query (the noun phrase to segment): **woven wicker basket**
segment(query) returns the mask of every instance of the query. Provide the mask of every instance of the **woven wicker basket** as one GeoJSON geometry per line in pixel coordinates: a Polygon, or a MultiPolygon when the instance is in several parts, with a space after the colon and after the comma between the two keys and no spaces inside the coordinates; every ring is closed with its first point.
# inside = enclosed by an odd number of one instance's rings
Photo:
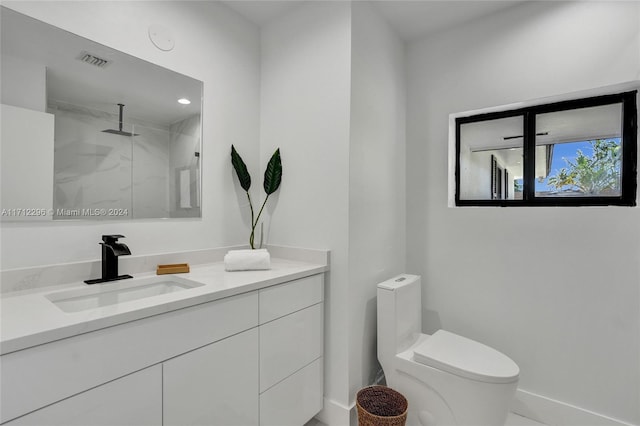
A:
{"type": "Polygon", "coordinates": [[[356,402],[359,426],[404,426],[406,421],[407,415],[408,403],[405,397],[398,392],[388,387],[382,386],[372,386],[361,389],[357,394],[356,402]]]}

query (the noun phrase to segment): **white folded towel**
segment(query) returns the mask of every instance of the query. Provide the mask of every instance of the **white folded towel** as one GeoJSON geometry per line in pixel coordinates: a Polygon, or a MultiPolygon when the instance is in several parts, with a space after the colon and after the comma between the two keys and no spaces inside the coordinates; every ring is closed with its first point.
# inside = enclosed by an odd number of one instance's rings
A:
{"type": "Polygon", "coordinates": [[[246,250],[230,250],[224,257],[225,271],[266,270],[270,269],[270,253],[265,249],[255,249],[253,250],[250,249],[246,250]]]}

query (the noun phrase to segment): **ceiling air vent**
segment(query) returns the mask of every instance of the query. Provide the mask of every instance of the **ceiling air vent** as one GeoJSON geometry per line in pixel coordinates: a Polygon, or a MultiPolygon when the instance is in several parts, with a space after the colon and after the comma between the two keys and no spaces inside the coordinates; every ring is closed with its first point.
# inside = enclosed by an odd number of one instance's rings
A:
{"type": "Polygon", "coordinates": [[[100,68],[104,68],[109,65],[112,61],[97,56],[83,50],[77,58],[79,60],[86,63],[100,68]]]}

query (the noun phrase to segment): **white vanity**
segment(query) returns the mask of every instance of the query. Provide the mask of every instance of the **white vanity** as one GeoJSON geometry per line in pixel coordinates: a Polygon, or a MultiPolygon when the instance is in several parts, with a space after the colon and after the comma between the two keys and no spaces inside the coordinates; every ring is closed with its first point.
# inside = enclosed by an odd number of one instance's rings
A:
{"type": "MultiPolygon", "coordinates": [[[[2,355],[0,359],[1,389],[1,423],[9,425],[222,425],[301,426],[321,410],[323,401],[323,292],[325,265],[274,259],[271,271],[225,272],[221,263],[198,266],[180,277],[198,285],[178,291],[121,302],[101,301],[99,308],[73,303],[74,290],[84,297],[88,287],[78,284],[6,295],[2,299],[2,355]]],[[[124,287],[157,277],[148,276],[106,285],[124,287]]],[[[90,291],[99,292],[114,288],[103,286],[90,291]]]]}

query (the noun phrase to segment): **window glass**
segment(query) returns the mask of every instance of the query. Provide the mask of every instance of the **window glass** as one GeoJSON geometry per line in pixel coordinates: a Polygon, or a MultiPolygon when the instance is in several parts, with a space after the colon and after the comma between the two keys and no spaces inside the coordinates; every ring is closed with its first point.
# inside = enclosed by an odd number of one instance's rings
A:
{"type": "Polygon", "coordinates": [[[615,104],[540,114],[536,118],[536,149],[544,147],[544,155],[536,155],[535,172],[536,178],[535,197],[619,197],[621,193],[622,151],[622,103],[615,104]]]}
{"type": "Polygon", "coordinates": [[[460,124],[460,199],[467,200],[501,200],[522,198],[522,185],[517,183],[523,177],[523,116],[517,116],[460,124]]]}
{"type": "Polygon", "coordinates": [[[457,206],[603,206],[608,205],[635,206],[637,190],[637,91],[625,92],[530,106],[512,110],[494,111],[456,118],[456,151],[455,198],[457,206]]]}

